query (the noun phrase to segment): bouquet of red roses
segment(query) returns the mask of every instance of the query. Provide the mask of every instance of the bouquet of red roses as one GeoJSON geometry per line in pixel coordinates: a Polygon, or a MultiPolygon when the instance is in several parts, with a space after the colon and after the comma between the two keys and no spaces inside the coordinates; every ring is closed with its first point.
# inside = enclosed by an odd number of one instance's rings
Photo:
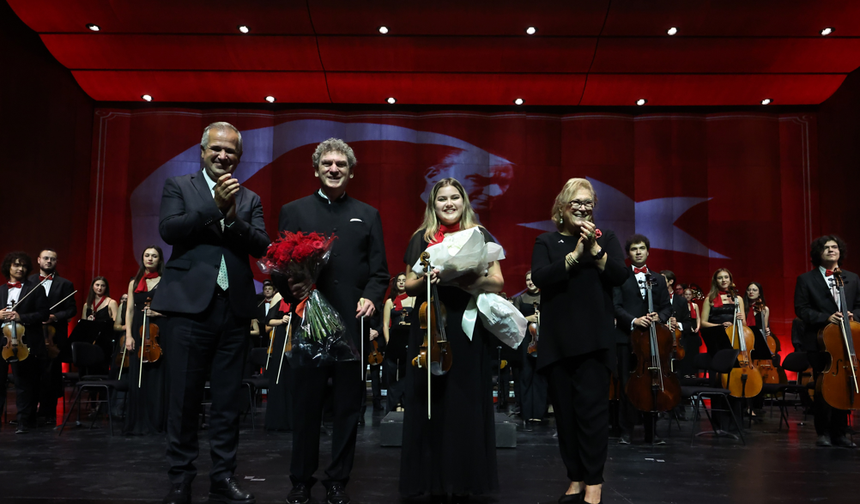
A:
{"type": "MultiPolygon", "coordinates": [[[[360,354],[347,336],[344,323],[340,315],[314,286],[308,296],[297,304],[294,312],[301,320],[300,329],[294,332],[292,340],[292,349],[288,354],[292,363],[298,365],[313,363],[319,365],[325,362],[357,360],[360,354]]],[[[320,272],[329,259],[335,236],[326,237],[320,233],[285,232],[270,245],[265,256],[258,261],[258,265],[262,272],[270,274],[274,283],[285,296],[289,292],[288,279],[298,282],[309,279],[315,282],[320,272]]]]}

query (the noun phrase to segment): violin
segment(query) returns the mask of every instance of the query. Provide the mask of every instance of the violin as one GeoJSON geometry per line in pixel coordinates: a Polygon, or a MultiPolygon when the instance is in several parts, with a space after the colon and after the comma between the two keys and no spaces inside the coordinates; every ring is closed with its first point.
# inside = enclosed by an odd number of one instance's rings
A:
{"type": "Polygon", "coordinates": [[[531,339],[527,348],[527,354],[537,358],[537,346],[539,339],[539,332],[540,318],[539,305],[538,301],[533,303],[536,317],[537,315],[537,322],[532,322],[528,324],[528,329],[531,339]]]}
{"type": "Polygon", "coordinates": [[[143,363],[154,363],[158,361],[162,354],[162,349],[158,343],[159,327],[153,323],[149,323],[147,312],[151,304],[151,299],[149,296],[146,300],[143,312],[143,321],[140,329],[141,343],[138,350],[138,357],[140,362],[139,387],[142,385],[142,377],[143,363]]]}
{"type": "Polygon", "coordinates": [[[733,368],[729,375],[722,375],[723,386],[729,390],[732,397],[741,398],[751,398],[757,396],[761,391],[763,383],[762,375],[750,357],[750,349],[754,347],[755,340],[753,331],[739,318],[739,298],[733,284],[729,290],[729,296],[734,299],[735,309],[734,323],[732,327],[728,327],[724,330],[732,343],[733,348],[739,350],[737,360],[739,367],[733,368]]]}
{"type": "Polygon", "coordinates": [[[850,319],[844,287],[841,268],[834,268],[833,274],[838,291],[842,317],[841,322],[836,324],[832,323],[823,328],[818,335],[819,342],[831,357],[829,366],[819,377],[816,387],[821,393],[825,401],[835,409],[852,410],[860,409],[860,375],[860,370],[857,357],[856,338],[860,338],[860,324],[850,319]]]}
{"type": "MultiPolygon", "coordinates": [[[[672,331],[673,335],[673,354],[675,360],[683,360],[685,357],[685,350],[682,343],[681,344],[682,333],[678,326],[676,321],[676,325],[674,331],[672,331]]],[[[674,311],[672,314],[672,318],[676,319],[676,315],[674,311]]]]}
{"type": "Polygon", "coordinates": [[[381,365],[383,360],[383,354],[379,350],[378,343],[375,339],[371,341],[371,351],[368,357],[368,364],[373,366],[374,365],[381,365]]]}
{"type": "MultiPolygon", "coordinates": [[[[24,325],[19,323],[14,320],[10,320],[2,325],[2,333],[6,340],[6,344],[2,351],[2,357],[8,363],[20,362],[26,359],[29,355],[29,349],[23,341],[25,334],[25,329],[24,325]]],[[[8,311],[14,311],[16,304],[10,301],[7,307],[8,311]]]]}
{"type": "MultiPolygon", "coordinates": [[[[674,343],[674,335],[665,325],[651,322],[647,330],[637,327],[631,332],[631,343],[633,352],[636,356],[636,367],[631,372],[625,391],[630,401],[636,409],[646,412],[658,412],[669,411],[679,404],[682,395],[678,378],[671,370],[670,359],[674,343]]],[[[654,282],[648,272],[645,283],[649,315],[654,312],[652,289],[654,282]]]]}
{"type": "Polygon", "coordinates": [[[431,419],[431,375],[442,376],[450,370],[453,356],[445,333],[447,310],[439,300],[437,286],[431,283],[431,267],[429,259],[430,253],[425,250],[419,257],[425,273],[427,292],[427,300],[419,307],[419,318],[420,328],[426,330],[424,339],[419,348],[419,353],[412,361],[412,365],[418,368],[427,370],[427,417],[431,419]]]}
{"type": "Polygon", "coordinates": [[[56,330],[53,325],[49,324],[43,324],[43,335],[46,348],[49,359],[54,359],[59,355],[60,351],[54,341],[54,337],[56,333],[56,330]]]}
{"type": "Polygon", "coordinates": [[[771,335],[768,335],[764,323],[764,311],[766,307],[761,297],[751,302],[754,312],[760,314],[762,322],[761,326],[759,330],[765,341],[767,348],[772,358],[764,359],[757,359],[753,360],[754,365],[758,368],[762,377],[763,383],[778,384],[788,382],[783,379],[784,374],[779,367],[774,364],[773,358],[778,350],[777,340],[771,335]]]}

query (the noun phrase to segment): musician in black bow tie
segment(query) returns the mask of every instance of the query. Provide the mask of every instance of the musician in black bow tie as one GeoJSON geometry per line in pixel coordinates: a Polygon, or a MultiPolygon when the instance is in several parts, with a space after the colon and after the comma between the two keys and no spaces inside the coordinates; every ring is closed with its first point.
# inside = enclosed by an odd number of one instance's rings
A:
{"type": "MultiPolygon", "coordinates": [[[[810,254],[813,269],[799,276],[796,284],[794,301],[796,314],[804,323],[803,349],[806,350],[813,369],[813,375],[817,379],[830,361],[830,355],[820,350],[818,343],[818,332],[831,323],[841,323],[842,317],[833,270],[842,265],[847,245],[836,235],[825,235],[812,242],[810,254]]],[[[824,400],[821,393],[816,393],[814,397],[815,427],[818,438],[817,445],[822,447],[839,446],[857,448],[847,435],[847,411],[832,408],[824,400]]],[[[857,274],[843,270],[841,274],[844,281],[845,296],[849,316],[854,320],[854,315],[860,307],[860,279],[857,274]]]]}

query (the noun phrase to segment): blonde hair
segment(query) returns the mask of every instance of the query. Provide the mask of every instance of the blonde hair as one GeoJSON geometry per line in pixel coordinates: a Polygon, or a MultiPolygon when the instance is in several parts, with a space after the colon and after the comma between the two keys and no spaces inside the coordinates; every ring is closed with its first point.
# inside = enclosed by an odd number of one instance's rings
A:
{"type": "Polygon", "coordinates": [[[440,224],[436,214],[435,205],[435,200],[440,190],[444,187],[450,186],[456,188],[463,200],[463,211],[460,218],[460,229],[463,230],[478,226],[476,214],[472,208],[467,194],[462,184],[454,178],[445,178],[437,182],[433,187],[428,198],[423,223],[413,235],[424,229],[424,239],[429,243],[439,230],[440,224]]]}
{"type": "Polygon", "coordinates": [[[734,288],[733,277],[730,271],[726,268],[718,268],[712,276],[711,285],[710,291],[708,295],[708,300],[712,305],[715,298],[719,295],[720,291],[717,282],[717,276],[722,272],[726,272],[729,276],[730,284],[729,289],[734,288]]]}
{"type": "Polygon", "coordinates": [[[591,193],[595,209],[598,202],[597,196],[591,183],[586,178],[570,178],[565,184],[560,192],[556,197],[552,209],[552,220],[559,232],[564,230],[563,215],[564,210],[572,199],[574,194],[581,189],[587,190],[591,193]]]}

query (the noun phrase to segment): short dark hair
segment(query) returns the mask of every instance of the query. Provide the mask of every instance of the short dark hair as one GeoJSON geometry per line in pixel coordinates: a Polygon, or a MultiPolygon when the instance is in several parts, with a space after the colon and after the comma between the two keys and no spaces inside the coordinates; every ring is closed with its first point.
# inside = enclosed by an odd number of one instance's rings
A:
{"type": "Polygon", "coordinates": [[[660,273],[666,278],[667,282],[667,284],[670,280],[674,283],[673,284],[677,281],[675,274],[670,270],[662,270],[660,273]]]}
{"type": "Polygon", "coordinates": [[[628,254],[631,247],[636,244],[641,243],[645,243],[646,249],[650,251],[650,240],[646,236],[636,233],[638,234],[634,234],[627,239],[625,246],[625,250],[628,254]]]}
{"type": "Polygon", "coordinates": [[[24,277],[26,278],[33,271],[33,264],[31,258],[24,251],[15,251],[7,254],[2,263],[2,273],[5,278],[11,279],[10,272],[11,266],[17,262],[20,262],[25,268],[24,277]]]}
{"type": "Polygon", "coordinates": [[[840,254],[838,261],[840,268],[847,253],[847,245],[841,238],[836,235],[824,235],[813,241],[811,245],[810,256],[811,261],[814,266],[817,267],[821,266],[821,256],[828,241],[836,241],[840,254]]]}
{"type": "Polygon", "coordinates": [[[51,252],[52,252],[58,255],[57,251],[55,249],[46,247],[40,250],[38,257],[41,257],[42,253],[46,251],[51,252]]]}

